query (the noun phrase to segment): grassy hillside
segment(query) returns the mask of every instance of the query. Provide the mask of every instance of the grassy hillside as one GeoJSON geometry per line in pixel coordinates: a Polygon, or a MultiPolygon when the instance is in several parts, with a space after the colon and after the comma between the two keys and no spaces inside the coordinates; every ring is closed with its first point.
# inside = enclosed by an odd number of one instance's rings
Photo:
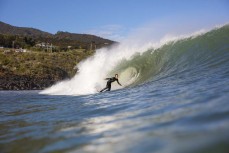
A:
{"type": "Polygon", "coordinates": [[[82,49],[67,51],[69,52],[59,52],[51,53],[39,52],[35,52],[15,53],[17,52],[4,53],[2,48],[0,51],[0,89],[13,89],[15,88],[11,86],[17,86],[15,89],[30,89],[31,85],[27,87],[23,84],[35,84],[37,89],[42,89],[51,85],[56,82],[64,79],[73,77],[77,71],[74,67],[83,59],[93,54],[93,52],[86,51],[82,49]],[[26,80],[23,78],[27,78],[26,80]]]}
{"type": "Polygon", "coordinates": [[[74,50],[66,52],[47,53],[43,52],[34,52],[18,53],[14,52],[5,54],[1,49],[0,52],[0,76],[4,75],[6,73],[21,75],[27,75],[37,77],[43,77],[51,75],[55,75],[59,71],[65,72],[67,76],[71,77],[75,74],[74,66],[81,60],[92,54],[92,52],[88,52],[82,49],[77,49],[79,50],[74,50]]]}

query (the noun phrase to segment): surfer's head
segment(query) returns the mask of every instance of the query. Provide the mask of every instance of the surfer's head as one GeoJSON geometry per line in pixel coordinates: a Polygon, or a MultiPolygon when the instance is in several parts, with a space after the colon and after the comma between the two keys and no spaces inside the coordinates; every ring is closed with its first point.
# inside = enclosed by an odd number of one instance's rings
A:
{"type": "Polygon", "coordinates": [[[115,78],[118,78],[118,74],[115,74],[115,78]]]}

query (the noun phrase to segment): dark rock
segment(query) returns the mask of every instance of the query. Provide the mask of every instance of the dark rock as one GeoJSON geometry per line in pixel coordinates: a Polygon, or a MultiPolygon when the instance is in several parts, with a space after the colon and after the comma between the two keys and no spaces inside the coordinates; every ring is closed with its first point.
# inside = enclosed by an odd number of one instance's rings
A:
{"type": "Polygon", "coordinates": [[[66,78],[58,77],[60,78],[55,78],[51,76],[50,76],[46,78],[35,78],[37,77],[32,78],[29,76],[21,76],[17,75],[7,74],[8,75],[1,76],[0,79],[0,90],[41,90],[51,86],[57,82],[62,80],[66,78]]]}

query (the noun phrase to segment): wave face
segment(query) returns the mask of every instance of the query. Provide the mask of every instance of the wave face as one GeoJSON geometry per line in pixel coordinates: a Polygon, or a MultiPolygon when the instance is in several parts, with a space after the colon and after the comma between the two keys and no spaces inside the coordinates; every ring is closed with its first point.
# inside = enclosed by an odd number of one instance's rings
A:
{"type": "MultiPolygon", "coordinates": [[[[142,54],[135,54],[133,58],[129,60],[122,60],[118,66],[112,71],[112,74],[117,73],[121,73],[121,80],[127,76],[131,81],[131,85],[137,85],[148,81],[170,76],[175,75],[179,73],[184,73],[188,72],[193,73],[198,73],[198,71],[206,70],[211,70],[211,68],[220,67],[224,65],[229,62],[229,26],[225,26],[221,28],[213,30],[205,34],[195,37],[191,37],[175,41],[170,42],[157,49],[149,49],[142,54]],[[130,72],[127,74],[125,73],[130,72]]],[[[191,75],[188,77],[192,77],[191,75]]]]}
{"type": "MultiPolygon", "coordinates": [[[[69,95],[78,95],[95,93],[103,87],[104,87],[106,82],[101,79],[103,78],[112,76],[116,73],[120,74],[120,82],[126,87],[131,87],[152,81],[170,77],[182,73],[186,76],[182,79],[188,79],[189,77],[193,77],[202,73],[204,78],[204,72],[211,71],[211,69],[222,68],[229,65],[229,24],[220,28],[215,29],[203,34],[193,35],[173,40],[168,40],[160,44],[159,47],[152,43],[141,46],[134,46],[120,45],[115,47],[111,50],[102,49],[97,51],[95,55],[80,63],[78,67],[80,71],[73,79],[61,82],[41,92],[41,93],[46,94],[69,95]]],[[[114,84],[113,89],[120,89],[118,85],[114,84]]],[[[229,74],[229,72],[226,68],[225,74],[229,74]]]]}

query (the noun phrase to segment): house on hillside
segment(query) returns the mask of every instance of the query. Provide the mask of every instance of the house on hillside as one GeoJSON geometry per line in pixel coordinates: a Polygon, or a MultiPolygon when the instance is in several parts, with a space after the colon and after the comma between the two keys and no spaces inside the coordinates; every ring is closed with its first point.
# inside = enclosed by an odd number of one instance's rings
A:
{"type": "Polygon", "coordinates": [[[19,48],[21,49],[14,49],[16,50],[14,51],[20,53],[18,52],[23,53],[27,52],[27,50],[25,49],[19,48]]]}
{"type": "Polygon", "coordinates": [[[53,52],[51,51],[57,47],[51,44],[53,43],[49,43],[41,42],[42,43],[37,43],[35,46],[39,48],[41,48],[45,50],[49,51],[53,52]]]}
{"type": "Polygon", "coordinates": [[[5,54],[9,54],[13,52],[10,50],[4,50],[3,54],[4,53],[5,54]]]}

